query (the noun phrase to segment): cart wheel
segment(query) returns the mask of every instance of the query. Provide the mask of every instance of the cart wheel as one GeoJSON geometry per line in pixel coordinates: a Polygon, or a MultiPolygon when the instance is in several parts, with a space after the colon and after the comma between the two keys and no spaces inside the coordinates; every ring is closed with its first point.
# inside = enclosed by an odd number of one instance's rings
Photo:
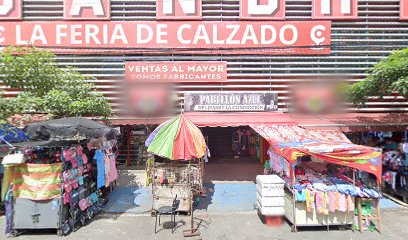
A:
{"type": "Polygon", "coordinates": [[[63,229],[58,229],[57,232],[58,237],[59,236],[63,236],[64,234],[62,230],[63,229]]]}
{"type": "Polygon", "coordinates": [[[11,233],[12,238],[13,237],[17,237],[19,234],[20,233],[16,230],[12,230],[11,233]]]}
{"type": "Polygon", "coordinates": [[[295,232],[293,233],[297,232],[297,230],[295,226],[293,226],[295,225],[291,226],[291,232],[295,232]]]}
{"type": "Polygon", "coordinates": [[[151,217],[156,217],[156,211],[151,211],[151,217]]]}

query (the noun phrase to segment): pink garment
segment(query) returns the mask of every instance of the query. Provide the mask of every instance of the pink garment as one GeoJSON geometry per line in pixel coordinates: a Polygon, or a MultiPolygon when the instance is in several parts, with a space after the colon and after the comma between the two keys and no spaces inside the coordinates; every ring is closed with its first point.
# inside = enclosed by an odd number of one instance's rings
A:
{"type": "Polygon", "coordinates": [[[321,195],[320,192],[316,192],[315,197],[316,210],[317,209],[321,209],[323,206],[323,200],[321,195]]]}
{"type": "Polygon", "coordinates": [[[80,200],[79,203],[79,207],[81,210],[82,211],[86,210],[89,206],[88,203],[87,199],[85,198],[84,198],[80,200]]]}
{"type": "Polygon", "coordinates": [[[106,177],[105,175],[106,181],[106,186],[107,186],[111,183],[115,181],[118,177],[115,160],[114,156],[111,154],[110,154],[106,156],[108,157],[104,159],[106,160],[104,161],[109,161],[109,171],[106,172],[106,177]]]}
{"type": "Polygon", "coordinates": [[[67,149],[63,150],[63,156],[65,161],[70,161],[74,158],[75,152],[71,149],[67,149]]]}
{"type": "Polygon", "coordinates": [[[73,168],[77,168],[78,166],[78,160],[74,158],[71,159],[72,167],[73,168]]]}
{"type": "Polygon", "coordinates": [[[330,191],[328,192],[329,202],[329,211],[331,212],[335,212],[336,210],[336,193],[334,191],[330,191]]]}
{"type": "Polygon", "coordinates": [[[69,192],[65,192],[63,195],[63,203],[66,204],[70,203],[70,193],[69,192]]]}
{"type": "Polygon", "coordinates": [[[82,154],[83,164],[87,164],[88,163],[88,159],[86,154],[82,154]]]}
{"type": "Polygon", "coordinates": [[[71,181],[71,185],[73,189],[77,189],[79,186],[79,182],[77,178],[76,178],[71,181]]]}
{"type": "Polygon", "coordinates": [[[83,151],[82,153],[83,149],[81,146],[77,146],[76,148],[76,152],[78,156],[83,154],[83,151]]]}
{"type": "Polygon", "coordinates": [[[347,204],[346,195],[341,193],[339,199],[339,208],[338,210],[342,212],[346,212],[347,210],[347,204]]]}
{"type": "Polygon", "coordinates": [[[350,212],[355,210],[354,199],[349,195],[348,194],[346,198],[347,200],[347,210],[350,212]]]}

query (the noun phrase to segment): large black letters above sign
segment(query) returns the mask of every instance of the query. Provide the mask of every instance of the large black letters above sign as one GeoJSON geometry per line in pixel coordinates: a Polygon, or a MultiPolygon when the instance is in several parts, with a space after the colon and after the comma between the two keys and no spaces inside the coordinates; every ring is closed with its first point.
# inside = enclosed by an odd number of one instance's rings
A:
{"type": "Polygon", "coordinates": [[[210,92],[212,93],[204,92],[195,92],[193,93],[186,93],[184,100],[184,111],[189,111],[221,112],[229,111],[230,112],[248,112],[271,111],[277,111],[278,107],[277,103],[278,99],[277,93],[269,92],[210,92]]]}

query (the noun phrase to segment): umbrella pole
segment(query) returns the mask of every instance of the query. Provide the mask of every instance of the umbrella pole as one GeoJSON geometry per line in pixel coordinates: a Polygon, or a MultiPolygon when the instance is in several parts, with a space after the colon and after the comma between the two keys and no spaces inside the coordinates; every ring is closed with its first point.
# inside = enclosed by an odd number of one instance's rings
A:
{"type": "MultiPolygon", "coordinates": [[[[194,189],[191,182],[191,166],[189,166],[188,179],[188,183],[190,187],[190,192],[191,196],[190,203],[190,216],[191,226],[190,224],[191,229],[189,230],[184,230],[183,233],[183,237],[185,238],[190,237],[194,237],[199,236],[201,240],[201,234],[199,230],[194,228],[194,212],[193,207],[194,193],[194,189]]],[[[191,162],[190,160],[190,162],[189,165],[191,162]]]]}
{"type": "MultiPolygon", "coordinates": [[[[184,238],[191,237],[201,236],[201,234],[199,230],[194,228],[194,222],[193,199],[193,191],[191,188],[191,196],[190,207],[190,211],[191,229],[189,230],[184,230],[183,232],[183,236],[184,238]]],[[[201,237],[200,238],[201,240],[201,237]]]]}

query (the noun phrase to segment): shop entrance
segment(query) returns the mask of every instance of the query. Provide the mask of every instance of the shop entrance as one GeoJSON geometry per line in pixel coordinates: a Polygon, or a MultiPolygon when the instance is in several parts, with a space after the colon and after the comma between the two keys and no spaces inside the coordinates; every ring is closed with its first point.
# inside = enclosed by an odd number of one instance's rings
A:
{"type": "Polygon", "coordinates": [[[242,126],[238,127],[205,127],[201,128],[208,145],[211,155],[205,168],[205,182],[218,181],[248,181],[255,182],[256,175],[262,174],[263,168],[263,163],[266,158],[261,154],[266,147],[262,138],[248,126],[242,126]],[[236,141],[237,133],[240,137],[239,143],[237,145],[236,141]],[[236,143],[232,143],[234,139],[236,143]]]}

